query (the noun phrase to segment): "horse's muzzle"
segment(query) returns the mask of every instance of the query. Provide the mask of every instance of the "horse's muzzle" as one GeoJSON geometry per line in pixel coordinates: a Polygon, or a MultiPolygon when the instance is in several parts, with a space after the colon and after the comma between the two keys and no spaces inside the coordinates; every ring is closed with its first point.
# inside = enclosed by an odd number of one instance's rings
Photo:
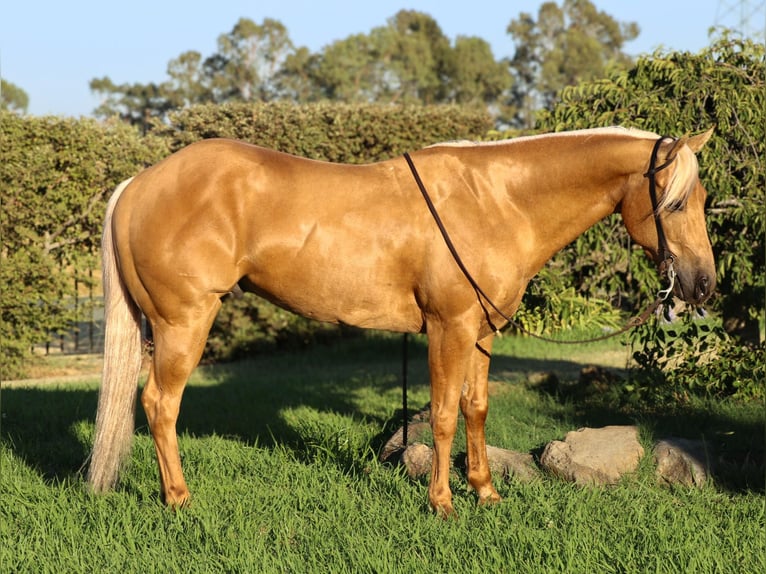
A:
{"type": "Polygon", "coordinates": [[[692,285],[688,285],[681,281],[681,289],[682,293],[679,294],[683,300],[694,305],[702,305],[714,292],[716,283],[715,276],[708,275],[707,273],[698,273],[692,285]]]}

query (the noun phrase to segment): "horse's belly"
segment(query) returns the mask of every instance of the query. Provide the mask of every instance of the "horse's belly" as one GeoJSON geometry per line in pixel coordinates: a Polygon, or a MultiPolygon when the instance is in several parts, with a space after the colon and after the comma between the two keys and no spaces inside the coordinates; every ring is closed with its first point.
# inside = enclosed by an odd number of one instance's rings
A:
{"type": "Polygon", "coordinates": [[[301,261],[294,261],[277,270],[272,267],[269,271],[249,273],[241,283],[244,289],[255,293],[284,308],[306,317],[320,321],[366,328],[405,332],[416,332],[422,330],[423,318],[414,296],[414,290],[393,279],[388,280],[369,269],[353,268],[316,264],[310,268],[301,261]]]}

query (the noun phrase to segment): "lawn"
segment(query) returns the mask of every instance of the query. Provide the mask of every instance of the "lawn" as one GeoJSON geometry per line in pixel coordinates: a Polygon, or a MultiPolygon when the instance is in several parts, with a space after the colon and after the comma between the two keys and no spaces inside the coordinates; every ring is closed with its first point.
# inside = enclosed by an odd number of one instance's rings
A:
{"type": "MultiPolygon", "coordinates": [[[[379,462],[376,453],[400,422],[400,338],[374,335],[291,353],[279,353],[233,364],[198,368],[186,392],[178,427],[185,473],[194,498],[191,507],[175,513],[160,505],[153,445],[140,413],[133,455],[118,491],[100,497],[87,492],[79,472],[91,444],[98,380],[21,386],[4,384],[0,398],[0,572],[534,572],[765,572],[763,442],[765,425],[763,404],[704,399],[648,410],[618,408],[608,401],[562,393],[527,383],[534,373],[555,371],[561,381],[575,380],[583,363],[600,363],[619,371],[628,352],[616,342],[585,348],[552,347],[506,336],[497,343],[493,362],[488,440],[491,445],[538,454],[547,442],[585,425],[638,424],[647,453],[655,439],[668,435],[705,439],[717,453],[714,481],[702,489],[670,488],[656,484],[649,454],[637,472],[611,488],[579,488],[549,476],[528,484],[495,480],[504,502],[479,508],[458,467],[451,479],[458,519],[442,522],[428,510],[425,481],[412,481],[401,469],[379,462]]],[[[416,410],[429,402],[424,340],[416,338],[410,342],[410,406],[416,410]]],[[[462,434],[456,441],[455,452],[463,451],[462,434]]]]}

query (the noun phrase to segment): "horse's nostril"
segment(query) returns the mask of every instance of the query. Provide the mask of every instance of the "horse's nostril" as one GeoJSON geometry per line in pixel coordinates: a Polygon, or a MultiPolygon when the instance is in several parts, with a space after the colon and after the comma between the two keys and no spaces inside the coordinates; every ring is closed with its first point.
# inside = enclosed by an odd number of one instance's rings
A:
{"type": "Polygon", "coordinates": [[[709,294],[709,290],[710,282],[709,278],[705,275],[698,278],[695,288],[695,298],[700,302],[706,298],[709,294]]]}

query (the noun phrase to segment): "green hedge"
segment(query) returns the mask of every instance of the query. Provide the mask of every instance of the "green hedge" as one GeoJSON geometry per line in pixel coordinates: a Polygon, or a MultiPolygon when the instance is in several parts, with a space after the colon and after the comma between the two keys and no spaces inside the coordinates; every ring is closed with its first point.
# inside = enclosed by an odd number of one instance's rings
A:
{"type": "MultiPolygon", "coordinates": [[[[766,395],[762,367],[766,350],[762,334],[766,285],[766,168],[766,50],[763,45],[725,36],[699,54],[679,53],[640,58],[633,69],[562,91],[561,103],[539,116],[539,129],[553,131],[620,124],[675,136],[701,132],[715,125],[714,137],[699,154],[700,176],[708,191],[707,224],[717,263],[718,290],[709,305],[723,317],[723,327],[703,328],[689,316],[671,330],[650,323],[633,334],[638,347],[635,357],[642,368],[628,386],[633,394],[675,401],[690,393],[731,394],[762,399],[766,395]],[[725,333],[736,335],[736,341],[725,333]]],[[[659,287],[658,275],[637,247],[626,256],[627,236],[618,216],[586,233],[555,258],[530,291],[544,301],[547,293],[574,286],[583,295],[620,295],[634,310],[641,303],[630,294],[639,293],[643,301],[651,300],[659,287]],[[569,275],[550,271],[563,269],[573,270],[569,275]]]]}
{"type": "MultiPolygon", "coordinates": [[[[713,138],[699,154],[700,176],[709,193],[707,222],[717,262],[718,290],[712,305],[723,313],[728,329],[752,340],[758,340],[758,320],[763,318],[766,272],[764,239],[766,235],[766,168],[766,53],[762,44],[724,38],[698,54],[681,53],[640,58],[633,69],[596,81],[565,89],[559,104],[539,117],[540,130],[553,131],[612,125],[633,126],[672,136],[697,133],[716,126],[713,138]]],[[[611,223],[594,228],[553,260],[551,265],[574,270],[575,287],[589,296],[623,292],[634,309],[640,304],[628,294],[639,292],[644,300],[652,297],[659,286],[656,273],[638,248],[629,260],[624,256],[627,235],[617,217],[611,223]],[[610,273],[601,273],[611,261],[616,265],[610,273]]]]}
{"type": "Polygon", "coordinates": [[[261,105],[235,104],[196,106],[170,114],[170,125],[154,123],[153,133],[167,140],[171,148],[176,150],[200,139],[216,137],[234,138],[308,158],[345,163],[363,163],[383,160],[442,141],[480,138],[492,127],[488,113],[454,106],[403,106],[376,104],[356,105],[326,103],[302,105],[276,102],[261,105]]]}
{"type": "Polygon", "coordinates": [[[0,379],[17,373],[22,359],[28,354],[32,344],[46,341],[50,334],[68,329],[72,318],[75,283],[86,284],[93,280],[91,271],[98,268],[98,249],[106,200],[116,184],[167,154],[167,146],[155,137],[141,137],[136,130],[120,122],[99,123],[94,120],[47,117],[22,117],[4,111],[0,116],[0,238],[2,245],[0,258],[0,379]]]}

